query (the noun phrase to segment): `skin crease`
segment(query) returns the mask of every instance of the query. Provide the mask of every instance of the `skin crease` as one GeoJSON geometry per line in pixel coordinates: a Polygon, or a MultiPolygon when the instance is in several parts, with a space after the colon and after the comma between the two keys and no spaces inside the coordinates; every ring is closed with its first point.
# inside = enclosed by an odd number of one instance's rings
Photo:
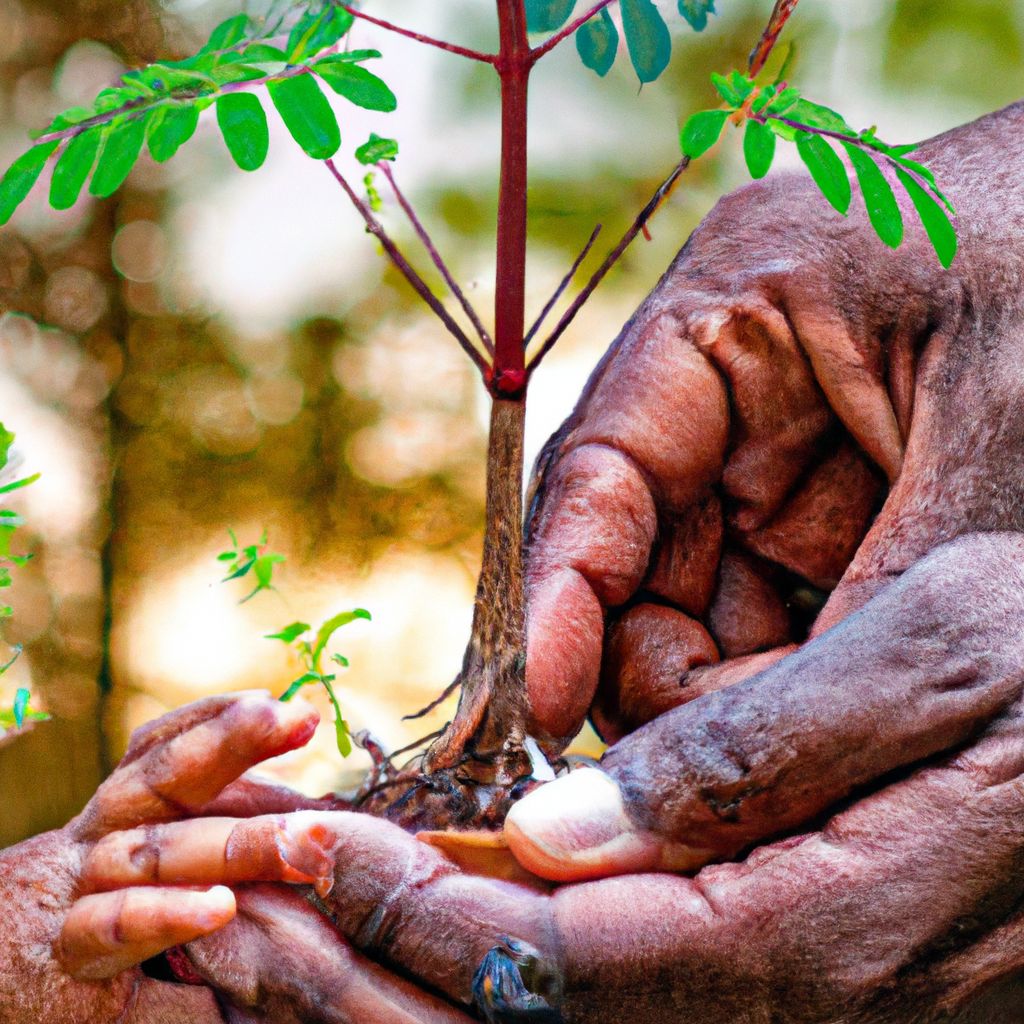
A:
{"type": "MultiPolygon", "coordinates": [[[[911,209],[904,210],[908,241],[895,253],[882,247],[859,207],[843,220],[802,176],[774,176],[725,198],[702,225],[597,368],[575,412],[540,456],[529,518],[530,645],[527,672],[536,734],[558,748],[587,714],[601,681],[600,723],[610,737],[627,732],[595,770],[544,786],[517,806],[508,836],[520,861],[555,878],[591,878],[550,890],[466,874],[437,850],[375,818],[325,811],[269,815],[215,825],[195,820],[110,836],[94,821],[76,860],[61,852],[42,914],[27,880],[69,842],[58,833],[7,853],[0,897],[39,924],[38,956],[76,894],[138,885],[140,864],[176,864],[191,885],[312,875],[336,926],[353,947],[465,1005],[478,964],[503,935],[532,944],[548,970],[564,1020],[592,1024],[933,1024],[1019,1024],[1024,997],[1024,653],[1019,640],[1024,614],[1024,340],[1021,154],[1024,105],[1019,104],[924,144],[914,156],[933,169],[958,209],[961,251],[950,272],[941,271],[911,209]],[[807,635],[795,608],[807,588],[828,591],[838,581],[807,635]],[[675,708],[657,645],[682,665],[675,708]],[[557,803],[565,782],[587,787],[593,802],[557,803]],[[659,870],[739,857],[683,876],[659,870]],[[777,627],[778,601],[792,614],[786,632],[777,627]],[[748,571],[721,571],[723,552],[748,571]],[[605,646],[606,619],[623,625],[605,646]]],[[[188,945],[189,960],[238,1021],[379,1021],[452,1019],[444,1003],[398,984],[374,1004],[357,1001],[385,975],[341,944],[325,958],[323,922],[307,904],[260,887],[239,890],[240,915],[225,928],[188,945]]],[[[25,1003],[36,968],[23,957],[0,967],[17,980],[4,1022],[51,1021],[55,999],[25,1003]]],[[[131,814],[159,823],[171,813],[125,775],[131,814]]],[[[118,976],[102,992],[123,1000],[118,976]]],[[[64,928],[63,949],[77,941],[74,925],[64,928]]],[[[91,1009],[67,1020],[107,1020],[91,1009]]]]}

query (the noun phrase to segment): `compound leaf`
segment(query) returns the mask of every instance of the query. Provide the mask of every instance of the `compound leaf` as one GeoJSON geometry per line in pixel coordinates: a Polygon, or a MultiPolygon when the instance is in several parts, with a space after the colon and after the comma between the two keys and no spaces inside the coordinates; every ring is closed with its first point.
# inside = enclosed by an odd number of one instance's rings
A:
{"type": "Polygon", "coordinates": [[[245,171],[255,171],[265,162],[269,145],[269,134],[266,116],[258,98],[254,94],[238,92],[221,95],[216,102],[216,117],[226,145],[237,166],[245,171]]]}
{"type": "Polygon", "coordinates": [[[668,65],[671,54],[671,37],[667,26],[662,16],[651,0],[621,0],[621,13],[626,41],[633,67],[641,83],[648,83],[657,79],[668,65]]]}
{"type": "Polygon", "coordinates": [[[307,73],[275,82],[269,82],[267,88],[273,102],[292,137],[307,154],[315,159],[326,159],[336,154],[341,142],[340,130],[334,112],[313,77],[307,73]]]}
{"type": "Polygon", "coordinates": [[[897,248],[903,240],[903,221],[893,190],[873,158],[858,147],[844,142],[844,146],[856,172],[870,221],[883,243],[892,248],[897,248]]]}
{"type": "Polygon", "coordinates": [[[754,120],[748,120],[744,137],[744,155],[749,172],[754,179],[761,179],[768,173],[775,155],[776,147],[776,136],[763,124],[754,120]]]}
{"type": "Polygon", "coordinates": [[[60,210],[68,209],[74,205],[80,194],[83,186],[94,166],[102,138],[102,132],[97,129],[89,129],[71,139],[56,163],[51,180],[50,195],[50,203],[53,208],[60,210]]]}
{"type": "Polygon", "coordinates": [[[711,110],[696,113],[687,120],[681,132],[681,147],[684,154],[692,159],[701,156],[716,143],[724,128],[729,112],[725,110],[711,110]]]}
{"type": "Polygon", "coordinates": [[[15,161],[0,180],[0,225],[6,224],[18,206],[28,195],[41,173],[43,167],[49,157],[59,145],[59,140],[35,145],[15,161]]]}
{"type": "Polygon", "coordinates": [[[897,166],[896,175],[910,197],[940,261],[943,267],[948,269],[952,263],[957,251],[958,243],[956,231],[944,209],[912,175],[897,166]]]}
{"type": "Polygon", "coordinates": [[[619,41],[618,31],[607,9],[603,9],[598,15],[584,23],[576,33],[576,45],[578,53],[584,65],[602,77],[607,74],[613,65],[616,57],[619,41]]]}
{"type": "Polygon", "coordinates": [[[383,80],[358,64],[341,62],[317,62],[313,67],[318,75],[335,93],[344,97],[354,104],[365,109],[383,112],[390,112],[396,109],[397,101],[393,92],[383,80]]]}
{"type": "Polygon", "coordinates": [[[796,141],[798,152],[814,180],[825,197],[836,210],[845,216],[848,212],[852,196],[852,192],[846,167],[833,149],[822,137],[806,132],[796,132],[796,141]]]}

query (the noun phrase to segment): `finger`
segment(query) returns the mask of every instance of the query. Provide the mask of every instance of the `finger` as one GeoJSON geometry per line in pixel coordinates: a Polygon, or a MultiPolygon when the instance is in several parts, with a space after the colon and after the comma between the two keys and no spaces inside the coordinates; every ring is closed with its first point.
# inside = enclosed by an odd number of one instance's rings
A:
{"type": "Polygon", "coordinates": [[[688,684],[693,669],[718,662],[719,656],[714,640],[702,625],[687,615],[668,607],[645,603],[633,607],[608,628],[600,684],[591,713],[592,722],[605,742],[614,742],[660,715],[686,701],[688,684]]]}
{"type": "Polygon", "coordinates": [[[236,781],[225,787],[213,801],[203,807],[201,812],[203,816],[241,818],[272,814],[281,814],[299,810],[346,810],[351,808],[348,803],[332,795],[316,798],[308,797],[298,792],[252,772],[247,772],[236,781]]]}
{"type": "Polygon", "coordinates": [[[595,786],[592,773],[575,772],[530,794],[511,811],[507,825],[511,849],[526,867],[554,880],[655,867],[679,868],[734,855],[754,841],[806,822],[857,786],[964,741],[1019,697],[1024,676],[1024,654],[1016,640],[1024,618],[1024,539],[1007,533],[969,536],[938,549],[874,598],[860,612],[750,679],[675,709],[624,739],[605,756],[602,786],[595,786]]]}
{"type": "Polygon", "coordinates": [[[232,919],[235,913],[235,898],[229,889],[218,886],[206,892],[134,888],[83,897],[73,905],[65,921],[58,944],[58,956],[70,975],[81,980],[96,980],[109,978],[152,957],[169,948],[215,931],[232,919]]]}
{"type": "Polygon", "coordinates": [[[633,593],[647,570],[657,526],[657,507],[680,511],[705,503],[720,474],[728,427],[728,403],[720,376],[685,335],[674,316],[658,315],[631,325],[601,368],[569,423],[546,453],[529,520],[527,579],[529,606],[527,682],[536,733],[552,737],[570,736],[581,722],[597,685],[603,608],[622,603],[633,593]]]}
{"type": "Polygon", "coordinates": [[[205,885],[263,881],[302,883],[329,888],[333,874],[338,815],[331,812],[300,811],[292,814],[263,816],[245,819],[223,818],[202,818],[111,833],[97,842],[89,851],[82,871],[83,885],[96,890],[151,884],[188,884],[205,885]]]}
{"type": "Polygon", "coordinates": [[[314,1020],[327,1024],[468,1024],[468,1016],[353,951],[327,920],[298,895],[269,887],[254,887],[239,893],[239,916],[227,929],[188,945],[187,954],[197,973],[237,1006],[257,1011],[262,1019],[288,1024],[314,1020]]]}
{"type": "MultiPolygon", "coordinates": [[[[743,863],[707,867],[693,879],[660,875],[630,876],[558,889],[552,898],[552,916],[565,950],[566,1015],[595,1024],[631,1019],[658,1019],[667,1004],[679,1018],[718,1024],[760,1019],[775,1006],[790,1020],[911,1021],[951,1020],[989,987],[1015,977],[1024,965],[1024,883],[1019,868],[1024,839],[1024,722],[1018,712],[994,726],[969,754],[919,771],[832,819],[821,833],[798,837],[756,851],[743,863]]],[[[1017,1020],[1019,1002],[1002,1003],[969,1018],[975,1022],[1017,1020]]]]}
{"type": "Polygon", "coordinates": [[[272,699],[267,693],[251,692],[229,698],[203,702],[150,725],[130,748],[125,761],[100,788],[74,827],[85,839],[145,822],[167,821],[198,812],[246,770],[261,761],[305,744],[315,729],[319,714],[301,698],[286,704],[272,699]]]}

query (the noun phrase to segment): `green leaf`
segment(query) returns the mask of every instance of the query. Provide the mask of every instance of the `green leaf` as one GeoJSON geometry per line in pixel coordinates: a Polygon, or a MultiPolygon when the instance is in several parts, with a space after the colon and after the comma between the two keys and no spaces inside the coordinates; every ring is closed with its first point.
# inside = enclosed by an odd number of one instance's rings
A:
{"type": "Polygon", "coordinates": [[[607,9],[603,9],[597,16],[589,20],[577,30],[575,37],[577,51],[584,65],[602,77],[606,75],[613,65],[616,57],[619,43],[618,31],[607,9]]]}
{"type": "Polygon", "coordinates": [[[61,131],[73,126],[93,116],[94,112],[91,108],[81,107],[75,107],[64,111],[56,116],[47,127],[41,130],[31,132],[29,137],[36,138],[55,132],[61,131]]]}
{"type": "Polygon", "coordinates": [[[309,683],[321,681],[321,675],[313,673],[307,673],[292,682],[279,699],[280,702],[289,702],[301,688],[309,683]]]}
{"type": "Polygon", "coordinates": [[[724,128],[730,112],[723,110],[712,110],[695,113],[686,122],[681,133],[681,144],[682,152],[691,159],[695,159],[702,155],[716,143],[724,128]]]}
{"type": "Polygon", "coordinates": [[[270,639],[277,639],[282,641],[287,644],[291,644],[300,636],[312,628],[310,624],[301,621],[292,623],[276,633],[266,635],[265,638],[270,639]]]}
{"type": "Polygon", "coordinates": [[[849,210],[852,194],[847,169],[838,155],[822,137],[802,131],[796,133],[796,142],[799,155],[807,167],[812,177],[825,197],[836,210],[845,216],[849,210]]]}
{"type": "Polygon", "coordinates": [[[20,203],[26,198],[40,175],[46,161],[59,145],[59,140],[35,145],[15,161],[0,180],[0,226],[7,223],[20,203]]]}
{"type": "Polygon", "coordinates": [[[41,475],[39,472],[28,477],[0,486],[0,494],[5,494],[20,489],[33,483],[39,479],[41,475]]]}
{"type": "Polygon", "coordinates": [[[800,91],[793,87],[788,87],[776,96],[775,96],[766,111],[768,114],[777,115],[787,112],[800,97],[800,91]]]}
{"type": "Polygon", "coordinates": [[[343,757],[347,757],[351,752],[352,748],[350,739],[348,726],[344,718],[338,701],[331,683],[333,676],[325,676],[320,678],[335,711],[335,723],[336,741],[339,752],[343,757]]]}
{"type": "Polygon", "coordinates": [[[251,558],[236,568],[227,576],[222,579],[221,582],[227,582],[245,576],[254,566],[256,559],[251,558]]]}
{"type": "Polygon", "coordinates": [[[68,209],[75,204],[83,186],[94,166],[102,138],[102,132],[94,128],[85,131],[70,140],[57,162],[52,175],[50,191],[50,203],[53,208],[60,210],[68,209]]]}
{"type": "Polygon", "coordinates": [[[209,39],[198,53],[202,55],[227,49],[235,45],[244,39],[249,26],[249,16],[243,13],[225,20],[214,29],[209,39]]]}
{"type": "Polygon", "coordinates": [[[246,64],[262,63],[287,62],[287,55],[284,50],[265,43],[256,43],[245,48],[240,55],[246,64]]]}
{"type": "Polygon", "coordinates": [[[164,94],[184,90],[199,90],[213,87],[216,83],[210,74],[205,71],[178,68],[168,64],[154,64],[135,73],[157,91],[164,94]]]}
{"type": "Polygon", "coordinates": [[[883,243],[892,248],[897,248],[903,240],[903,225],[901,213],[891,186],[874,160],[859,147],[843,142],[856,173],[870,221],[883,243]]]}
{"type": "Polygon", "coordinates": [[[371,620],[371,615],[366,609],[358,608],[351,611],[343,612],[325,621],[318,630],[312,652],[313,663],[316,665],[320,656],[331,637],[337,630],[357,619],[371,620]]]}
{"type": "Polygon", "coordinates": [[[257,557],[253,565],[253,569],[258,585],[258,589],[266,589],[272,586],[273,565],[285,562],[285,556],[277,553],[269,553],[257,557]]]}
{"type": "Polygon", "coordinates": [[[336,43],[350,29],[354,19],[349,13],[334,5],[328,1],[319,12],[309,11],[299,19],[291,31],[286,47],[287,58],[290,63],[297,63],[336,43]]]}
{"type": "Polygon", "coordinates": [[[396,109],[397,101],[393,92],[383,80],[358,64],[337,62],[318,62],[312,66],[319,77],[335,92],[361,108],[383,112],[390,112],[396,109]]]}
{"type": "Polygon", "coordinates": [[[915,178],[901,168],[895,167],[896,175],[910,197],[939,259],[943,267],[948,269],[954,260],[958,245],[956,231],[943,208],[915,178]]]}
{"type": "Polygon", "coordinates": [[[158,163],[163,163],[173,157],[179,148],[192,137],[198,124],[199,111],[194,104],[182,105],[176,104],[161,109],[159,118],[154,118],[148,133],[148,145],[152,158],[158,163]]]}
{"type": "Polygon", "coordinates": [[[103,132],[105,139],[89,189],[92,195],[102,198],[110,196],[123,184],[139,157],[146,134],[146,118],[142,116],[128,117],[123,116],[115,119],[103,132]]]}
{"type": "Polygon", "coordinates": [[[341,139],[338,124],[330,105],[312,76],[307,73],[268,84],[268,91],[274,104],[292,137],[307,154],[315,159],[326,159],[334,155],[340,146],[341,139]]]}
{"type": "Polygon", "coordinates": [[[748,120],[744,137],[744,154],[748,169],[754,179],[763,178],[768,172],[774,158],[776,147],[776,137],[765,125],[753,120],[748,120]]]}
{"type": "Polygon", "coordinates": [[[396,160],[400,148],[396,140],[388,138],[383,138],[371,132],[367,142],[358,147],[355,152],[356,159],[363,165],[372,165],[384,160],[396,160]]]}
{"type": "Polygon", "coordinates": [[[93,108],[96,114],[106,113],[124,106],[128,103],[138,103],[138,95],[135,90],[115,87],[102,90],[97,96],[93,108]]]}
{"type": "Polygon", "coordinates": [[[728,78],[716,72],[711,72],[711,78],[712,84],[725,101],[735,108],[739,107],[744,103],[744,98],[731,82],[728,78]]]}
{"type": "Polygon", "coordinates": [[[269,145],[269,134],[266,116],[259,100],[254,94],[238,92],[222,95],[216,100],[216,117],[226,145],[237,166],[245,171],[255,171],[265,162],[269,145]]]}
{"type": "Polygon", "coordinates": [[[576,5],[576,0],[525,0],[526,19],[528,32],[535,33],[555,31],[568,21],[576,5]]]}
{"type": "Polygon", "coordinates": [[[700,32],[706,28],[709,14],[716,14],[714,0],[678,0],[679,13],[686,19],[694,30],[700,32]]]}
{"type": "Polygon", "coordinates": [[[728,77],[729,82],[732,87],[740,96],[743,101],[749,98],[754,91],[755,87],[755,83],[747,76],[736,70],[732,70],[728,77]]]}
{"type": "Polygon", "coordinates": [[[331,656],[331,660],[338,664],[339,666],[347,668],[350,664],[349,660],[340,654],[335,653],[331,656]]]}
{"type": "MultiPolygon", "coordinates": [[[[241,61],[231,61],[220,65],[213,69],[211,76],[218,86],[239,82],[254,81],[267,77],[263,69],[251,66],[241,61]]],[[[276,66],[280,69],[280,65],[276,66]]]]}
{"type": "Polygon", "coordinates": [[[830,108],[812,102],[805,99],[799,99],[788,110],[787,117],[792,120],[808,126],[857,137],[858,133],[852,129],[842,116],[830,108]]]}
{"type": "Polygon", "coordinates": [[[621,0],[621,13],[625,37],[632,64],[641,84],[655,81],[668,65],[671,55],[671,39],[669,31],[662,16],[651,0],[621,0]]]}
{"type": "Polygon", "coordinates": [[[372,59],[381,58],[381,52],[374,49],[357,49],[339,53],[335,53],[327,55],[316,62],[318,65],[325,62],[334,63],[357,63],[372,59]]]}

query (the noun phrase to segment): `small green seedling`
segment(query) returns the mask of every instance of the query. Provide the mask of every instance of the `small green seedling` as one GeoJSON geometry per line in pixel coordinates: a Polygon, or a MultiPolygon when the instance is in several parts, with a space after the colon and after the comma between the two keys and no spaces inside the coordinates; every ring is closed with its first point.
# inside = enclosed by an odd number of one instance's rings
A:
{"type": "MultiPolygon", "coordinates": [[[[24,566],[32,555],[14,555],[10,549],[15,531],[25,522],[17,512],[0,508],[0,589],[10,588],[12,584],[11,568],[24,566]]],[[[12,708],[8,709],[0,708],[0,730],[20,729],[26,721],[40,721],[50,719],[48,714],[30,708],[30,691],[25,688],[18,688],[12,708]]],[[[12,446],[16,436],[0,423],[0,495],[16,491],[36,481],[40,473],[7,481],[12,446]]],[[[13,645],[11,657],[0,666],[0,677],[12,666],[22,652],[22,645],[13,645]]],[[[4,603],[0,608],[0,620],[11,618],[14,608],[4,603]]]]}
{"type": "MultiPolygon", "coordinates": [[[[324,687],[334,709],[337,746],[341,756],[348,756],[352,749],[351,734],[333,687],[337,674],[325,672],[323,662],[327,646],[336,631],[358,619],[371,620],[371,614],[364,609],[358,608],[340,613],[324,621],[315,631],[310,623],[297,621],[266,637],[284,642],[297,654],[303,669],[302,674],[291,683],[279,699],[283,702],[291,700],[304,686],[319,683],[324,687]]],[[[244,603],[263,590],[277,590],[272,584],[274,567],[285,562],[285,555],[267,551],[268,538],[265,528],[256,544],[241,546],[234,531],[228,529],[233,548],[218,555],[218,561],[229,562],[229,574],[221,582],[243,578],[251,572],[256,579],[257,587],[238,602],[244,603]]],[[[339,653],[330,654],[330,661],[343,668],[350,666],[348,660],[339,653]]]]}
{"type": "MultiPolygon", "coordinates": [[[[358,619],[371,620],[371,615],[366,609],[358,608],[342,612],[326,620],[313,633],[313,627],[307,622],[294,622],[276,633],[267,635],[268,639],[279,640],[291,647],[298,655],[304,669],[303,673],[291,683],[279,700],[285,702],[290,700],[305,686],[318,683],[324,687],[334,709],[336,739],[339,753],[344,757],[351,753],[352,747],[350,731],[343,715],[333,687],[337,674],[324,672],[323,657],[328,643],[336,631],[358,619]]],[[[347,668],[349,661],[339,653],[330,654],[330,660],[340,667],[347,668]]]]}
{"type": "Polygon", "coordinates": [[[227,567],[228,573],[221,582],[226,582],[244,577],[252,573],[256,583],[255,588],[238,602],[245,603],[264,590],[277,590],[273,585],[274,566],[284,562],[286,557],[281,554],[267,551],[267,530],[263,531],[258,542],[245,546],[240,546],[235,532],[229,528],[228,532],[232,543],[232,549],[221,553],[217,557],[218,561],[230,563],[227,567]]]}

